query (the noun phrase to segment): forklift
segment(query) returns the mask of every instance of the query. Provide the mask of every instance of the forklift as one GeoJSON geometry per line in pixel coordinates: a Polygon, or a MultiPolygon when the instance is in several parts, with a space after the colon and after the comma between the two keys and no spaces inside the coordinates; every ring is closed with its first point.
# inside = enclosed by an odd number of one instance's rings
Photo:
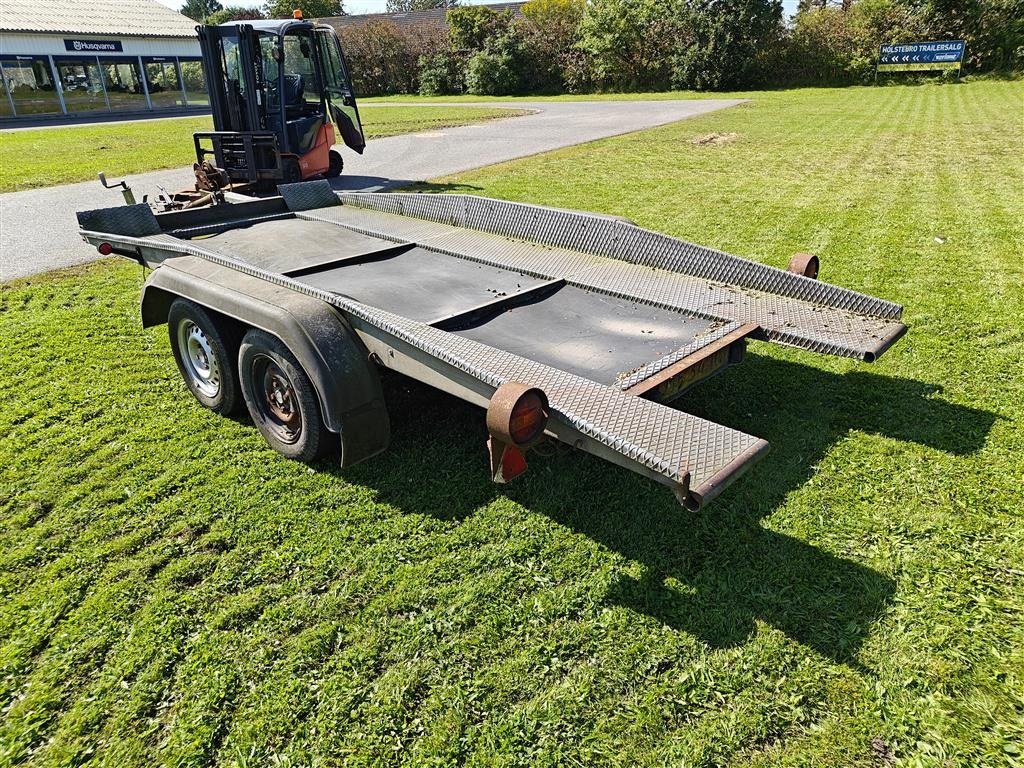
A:
{"type": "Polygon", "coordinates": [[[336,33],[331,26],[305,20],[297,9],[292,19],[231,22],[215,26],[197,26],[215,131],[194,133],[196,189],[179,192],[162,201],[165,208],[189,208],[223,201],[224,191],[250,194],[273,191],[278,185],[299,182],[311,178],[336,177],[343,171],[343,157],[334,147],[339,130],[343,143],[361,155],[366,145],[346,62],[336,33]]]}

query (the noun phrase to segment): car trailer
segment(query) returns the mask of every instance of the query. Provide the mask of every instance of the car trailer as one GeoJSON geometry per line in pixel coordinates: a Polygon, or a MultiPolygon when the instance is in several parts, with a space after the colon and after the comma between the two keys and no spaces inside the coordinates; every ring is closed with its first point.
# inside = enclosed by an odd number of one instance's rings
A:
{"type": "Polygon", "coordinates": [[[117,253],[153,268],[141,292],[142,325],[168,324],[172,350],[186,383],[201,404],[223,414],[245,405],[266,440],[285,456],[310,461],[334,447],[345,467],[384,451],[391,433],[377,368],[392,369],[485,408],[492,477],[501,483],[526,470],[525,452],[541,440],[554,439],[664,483],[690,509],[700,509],[768,450],[767,441],[665,405],[690,387],[742,360],[748,338],[873,362],[906,332],[900,305],[817,281],[817,259],[798,254],[790,272],[639,228],[625,219],[463,195],[334,192],[326,181],[281,186],[277,197],[205,208],[154,214],[146,204],[79,212],[80,235],[104,254],[117,253]]]}

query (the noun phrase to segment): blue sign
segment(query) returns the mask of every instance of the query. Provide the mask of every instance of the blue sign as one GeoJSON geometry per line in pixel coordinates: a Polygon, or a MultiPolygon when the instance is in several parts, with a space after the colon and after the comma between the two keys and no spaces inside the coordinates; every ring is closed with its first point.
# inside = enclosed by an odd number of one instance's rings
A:
{"type": "Polygon", "coordinates": [[[941,41],[884,45],[880,47],[879,61],[877,67],[878,71],[904,71],[960,69],[966,49],[965,41],[961,40],[941,41]]]}

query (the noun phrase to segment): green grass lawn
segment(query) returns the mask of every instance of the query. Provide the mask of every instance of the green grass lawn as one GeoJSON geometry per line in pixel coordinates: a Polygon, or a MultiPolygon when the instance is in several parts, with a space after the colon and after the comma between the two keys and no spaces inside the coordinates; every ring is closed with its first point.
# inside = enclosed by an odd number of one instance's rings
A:
{"type": "Polygon", "coordinates": [[[820,253],[824,279],[904,303],[910,334],[874,366],[756,343],[744,364],[687,394],[679,407],[770,440],[773,453],[699,515],[686,512],[658,485],[581,453],[534,458],[523,479],[499,488],[487,480],[483,412],[396,376],[385,379],[395,436],[389,452],[344,472],[324,463],[313,469],[277,458],[249,424],[214,417],[188,398],[171,359],[165,328],[139,329],[139,267],[115,261],[7,285],[0,294],[1,372],[6,395],[0,423],[0,765],[72,766],[601,765],[700,766],[1024,766],[1024,329],[1024,125],[1024,88],[1019,81],[960,85],[756,93],[748,106],[465,174],[430,186],[629,216],[638,223],[779,266],[797,249],[820,253]],[[692,142],[711,133],[736,135],[723,145],[692,142]]]}
{"type": "MultiPolygon", "coordinates": [[[[9,131],[0,131],[0,192],[10,191],[94,179],[98,170],[103,170],[111,177],[159,169],[187,166],[195,161],[192,133],[213,129],[210,116],[192,117],[9,131]]],[[[519,110],[496,108],[429,106],[380,107],[368,105],[359,109],[367,140],[399,134],[450,127],[520,114],[519,110]]]]}

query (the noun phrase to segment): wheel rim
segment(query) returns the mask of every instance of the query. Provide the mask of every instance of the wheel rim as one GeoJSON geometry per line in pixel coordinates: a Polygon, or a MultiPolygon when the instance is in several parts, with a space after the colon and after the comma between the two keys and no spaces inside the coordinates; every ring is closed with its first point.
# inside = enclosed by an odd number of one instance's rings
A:
{"type": "Polygon", "coordinates": [[[261,354],[253,362],[252,380],[257,390],[256,402],[263,418],[276,437],[284,443],[295,443],[300,438],[302,431],[302,416],[295,387],[286,373],[275,361],[261,354]]]}
{"type": "Polygon", "coordinates": [[[178,330],[178,348],[188,382],[199,393],[210,398],[216,397],[221,389],[221,371],[210,341],[202,328],[190,320],[185,320],[180,323],[178,330]]]}

